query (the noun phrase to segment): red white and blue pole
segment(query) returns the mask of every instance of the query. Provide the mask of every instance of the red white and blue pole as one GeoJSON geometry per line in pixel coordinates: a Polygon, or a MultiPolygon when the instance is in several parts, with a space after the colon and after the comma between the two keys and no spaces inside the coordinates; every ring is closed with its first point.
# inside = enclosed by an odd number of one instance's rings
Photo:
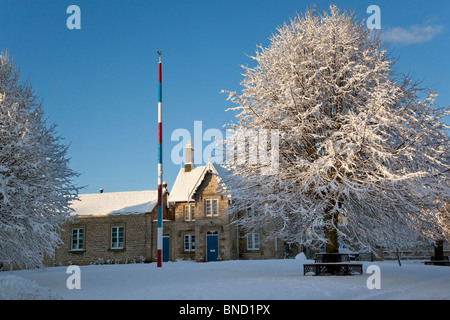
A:
{"type": "Polygon", "coordinates": [[[162,69],[161,56],[162,52],[158,51],[159,58],[158,69],[158,134],[158,202],[157,237],[157,267],[162,267],[163,236],[163,202],[162,179],[162,115],[162,69]]]}

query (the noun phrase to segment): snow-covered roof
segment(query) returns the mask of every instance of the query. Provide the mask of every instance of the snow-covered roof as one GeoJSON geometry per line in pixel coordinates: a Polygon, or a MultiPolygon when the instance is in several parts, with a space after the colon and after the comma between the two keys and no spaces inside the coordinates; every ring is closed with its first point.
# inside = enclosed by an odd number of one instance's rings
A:
{"type": "Polygon", "coordinates": [[[79,201],[72,202],[72,208],[76,211],[72,212],[72,216],[90,216],[113,215],[141,214],[151,212],[157,204],[158,192],[155,190],[148,190],[144,191],[114,192],[109,193],[79,194],[79,201]]]}
{"type": "Polygon", "coordinates": [[[206,173],[211,172],[218,175],[218,170],[219,165],[208,162],[207,165],[203,166],[194,167],[190,172],[185,172],[185,169],[182,167],[179,172],[170,193],[169,198],[169,202],[183,202],[192,201],[195,199],[193,197],[197,188],[198,188],[205,177],[206,173]]]}

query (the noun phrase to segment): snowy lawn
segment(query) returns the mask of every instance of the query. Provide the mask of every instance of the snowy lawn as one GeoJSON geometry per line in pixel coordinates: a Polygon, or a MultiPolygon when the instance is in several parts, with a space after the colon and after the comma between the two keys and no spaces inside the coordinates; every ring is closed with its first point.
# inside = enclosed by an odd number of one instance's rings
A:
{"type": "Polygon", "coordinates": [[[396,261],[373,262],[363,262],[364,273],[371,264],[379,265],[381,272],[381,289],[367,289],[366,282],[370,274],[347,276],[303,276],[302,259],[282,260],[225,261],[213,263],[198,263],[186,261],[165,263],[162,268],[157,268],[156,263],[144,264],[89,266],[81,266],[81,289],[69,290],[65,284],[70,274],[66,273],[67,267],[57,267],[44,269],[0,272],[0,299],[139,299],[192,300],[249,300],[350,299],[450,299],[450,267],[436,266],[426,266],[419,262],[403,262],[400,268],[396,261]]]}

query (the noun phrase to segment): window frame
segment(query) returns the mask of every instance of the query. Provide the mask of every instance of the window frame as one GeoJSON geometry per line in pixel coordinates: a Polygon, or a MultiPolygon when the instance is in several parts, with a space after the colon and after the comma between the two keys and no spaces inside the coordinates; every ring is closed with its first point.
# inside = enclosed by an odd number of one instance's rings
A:
{"type": "Polygon", "coordinates": [[[125,245],[125,230],[124,226],[123,226],[117,225],[119,226],[111,226],[111,231],[110,235],[111,237],[110,242],[110,246],[111,250],[117,250],[124,249],[125,245]],[[114,242],[114,230],[116,230],[116,237],[117,241],[114,242]],[[120,235],[119,230],[122,230],[122,241],[120,241],[120,235]],[[119,245],[122,244],[121,246],[119,245]]]}
{"type": "Polygon", "coordinates": [[[247,239],[247,250],[250,251],[259,251],[261,247],[260,244],[261,243],[260,238],[260,233],[248,233],[246,237],[247,239]]]}
{"type": "Polygon", "coordinates": [[[195,205],[186,204],[183,206],[184,216],[184,221],[187,222],[195,221],[195,205]]]}
{"type": "Polygon", "coordinates": [[[184,237],[184,252],[194,252],[196,251],[195,242],[195,234],[185,234],[184,237]]]}
{"type": "Polygon", "coordinates": [[[83,251],[84,249],[84,228],[80,227],[78,228],[72,228],[71,237],[70,251],[83,251]],[[74,231],[76,231],[76,246],[74,246],[74,231]],[[81,238],[80,235],[80,233],[81,234],[81,238]]]}
{"type": "Polygon", "coordinates": [[[218,201],[218,199],[210,198],[204,200],[205,202],[205,216],[208,217],[215,217],[219,216],[218,201]],[[208,209],[209,207],[209,211],[208,209]]]}

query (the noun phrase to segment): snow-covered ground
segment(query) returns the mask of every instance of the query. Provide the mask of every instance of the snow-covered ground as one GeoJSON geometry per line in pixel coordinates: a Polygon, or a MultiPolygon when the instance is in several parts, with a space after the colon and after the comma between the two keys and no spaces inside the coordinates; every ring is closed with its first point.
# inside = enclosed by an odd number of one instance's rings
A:
{"type": "Polygon", "coordinates": [[[395,261],[372,262],[363,262],[364,274],[349,276],[303,276],[303,259],[280,260],[226,261],[211,263],[198,263],[187,261],[165,263],[162,268],[157,268],[156,263],[144,264],[81,266],[81,289],[67,289],[66,282],[70,274],[66,273],[68,267],[58,267],[43,269],[0,272],[0,299],[153,299],[176,300],[268,300],[335,299],[450,299],[450,267],[440,266],[425,266],[422,262],[403,261],[401,268],[395,261]],[[381,273],[381,289],[368,289],[366,282],[371,274],[366,273],[367,267],[372,264],[379,265],[381,273]]]}

